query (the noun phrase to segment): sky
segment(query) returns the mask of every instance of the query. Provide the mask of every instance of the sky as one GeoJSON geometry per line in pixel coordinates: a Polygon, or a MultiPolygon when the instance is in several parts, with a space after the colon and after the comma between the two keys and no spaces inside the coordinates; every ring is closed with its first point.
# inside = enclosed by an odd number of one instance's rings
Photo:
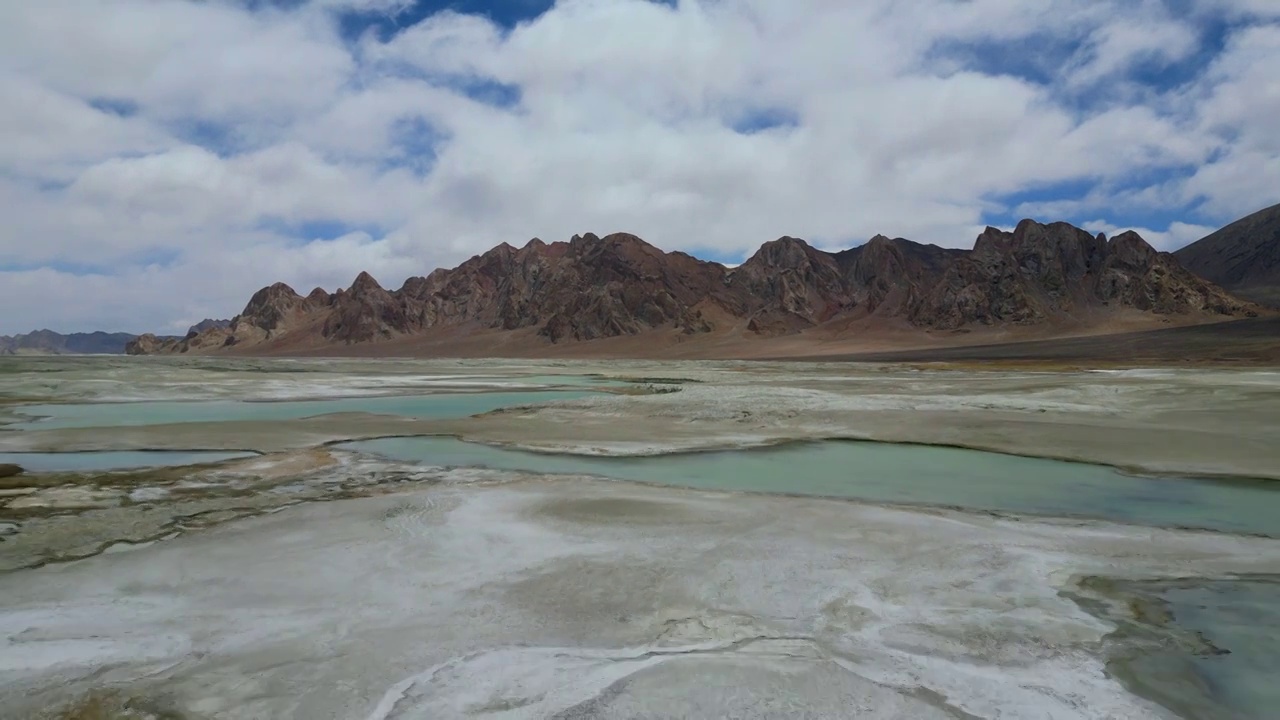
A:
{"type": "Polygon", "coordinates": [[[576,233],[632,232],[660,247],[726,263],[739,262],[764,242],[788,234],[829,250],[850,247],[878,234],[967,248],[985,225],[1009,227],[1022,218],[1069,221],[1093,231],[1137,230],[1155,246],[1171,251],[1280,198],[1280,2],[1274,0],[798,0],[43,0],[0,3],[0,334],[42,329],[178,333],[205,317],[231,317],[259,287],[283,280],[301,291],[345,287],[364,269],[390,288],[503,243],[564,240],[576,233]]]}

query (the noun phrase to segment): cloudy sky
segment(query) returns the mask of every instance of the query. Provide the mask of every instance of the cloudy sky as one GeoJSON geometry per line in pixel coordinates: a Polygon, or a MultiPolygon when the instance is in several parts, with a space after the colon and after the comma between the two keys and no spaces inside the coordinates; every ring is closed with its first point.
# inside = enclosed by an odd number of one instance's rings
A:
{"type": "Polygon", "coordinates": [[[390,287],[498,244],[622,230],[710,259],[734,263],[765,241],[789,233],[828,248],[851,247],[879,232],[949,246],[969,246],[983,225],[1011,225],[1022,217],[1071,221],[1093,230],[1139,229],[1155,246],[1171,250],[1280,197],[1280,2],[1273,0],[633,0],[44,0],[0,2],[0,305],[0,334],[36,329],[180,332],[204,316],[233,316],[255,289],[281,279],[301,290],[345,286],[364,268],[390,287]]]}

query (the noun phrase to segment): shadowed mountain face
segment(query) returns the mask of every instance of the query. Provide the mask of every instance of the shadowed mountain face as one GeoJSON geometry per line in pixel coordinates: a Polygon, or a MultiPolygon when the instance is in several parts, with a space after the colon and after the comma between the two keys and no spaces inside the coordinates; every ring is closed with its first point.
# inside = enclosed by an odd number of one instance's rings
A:
{"type": "Polygon", "coordinates": [[[508,331],[531,330],[529,342],[562,343],[638,335],[661,330],[678,337],[734,333],[741,337],[772,337],[857,321],[908,328],[952,330],[973,326],[1031,325],[1063,320],[1079,323],[1112,310],[1225,319],[1253,314],[1251,307],[1182,268],[1171,254],[1158,253],[1133,232],[1108,240],[1063,223],[1043,225],[1027,219],[1011,233],[988,227],[969,252],[879,236],[859,247],[836,253],[823,252],[794,237],[768,242],[739,267],[731,269],[678,252],[666,253],[630,234],[586,235],[550,244],[535,239],[519,250],[505,243],[454,268],[408,279],[400,290],[388,291],[365,272],[349,288],[330,294],[318,288],[304,298],[284,283],[261,289],[226,327],[214,327],[170,343],[145,335],[129,347],[133,353],[213,351],[221,348],[306,347],[371,343],[447,329],[508,331]]]}
{"type": "Polygon", "coordinates": [[[13,336],[0,336],[0,354],[120,354],[126,352],[126,345],[137,336],[127,333],[108,333],[100,331],[85,333],[62,334],[45,329],[13,336]]]}
{"type": "Polygon", "coordinates": [[[1280,307],[1280,205],[1275,205],[1237,221],[1176,252],[1175,257],[1188,269],[1243,298],[1274,307],[1280,307]]]}

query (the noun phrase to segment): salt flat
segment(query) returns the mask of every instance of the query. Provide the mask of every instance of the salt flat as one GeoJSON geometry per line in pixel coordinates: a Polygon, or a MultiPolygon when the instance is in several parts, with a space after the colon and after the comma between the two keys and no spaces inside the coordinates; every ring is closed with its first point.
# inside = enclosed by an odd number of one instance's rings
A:
{"type": "Polygon", "coordinates": [[[944,512],[917,513],[832,501],[659,489],[594,481],[493,475],[487,482],[296,507],[135,551],[0,577],[3,597],[0,706],[21,712],[108,685],[183,717],[255,718],[828,717],[1167,717],[1167,712],[1129,693],[1104,671],[1103,638],[1114,629],[1060,594],[1082,576],[1219,575],[1280,572],[1280,541],[1086,523],[1031,522],[944,512]]]}
{"type": "MultiPolygon", "coordinates": [[[[12,420],[0,438],[3,451],[230,450],[267,454],[208,465],[106,473],[29,474],[4,479],[0,511],[0,710],[5,717],[71,718],[91,705],[120,718],[663,718],[674,717],[1199,718],[1189,704],[1145,700],[1116,658],[1148,649],[1212,657],[1213,641],[1160,617],[1107,583],[1247,581],[1280,575],[1280,538],[1128,525],[1068,516],[1072,465],[1050,465],[1057,490],[1037,494],[1036,517],[947,508],[922,485],[915,510],[840,499],[775,496],[820,467],[798,447],[786,451],[786,468],[734,492],[732,472],[705,490],[664,487],[632,465],[623,481],[574,474],[583,456],[643,456],[837,438],[948,445],[1110,465],[1132,472],[1248,478],[1249,493],[1265,493],[1280,471],[1280,373],[1265,370],[985,371],[888,365],[746,363],[172,360],[24,361],[3,370],[0,404],[12,420]],[[473,467],[489,456],[453,439],[399,462],[335,442],[428,434],[580,457],[541,463],[513,453],[504,469],[473,467]],[[41,404],[76,427],[42,429],[22,410],[41,404]],[[520,406],[496,408],[495,393],[518,393],[520,406]]],[[[1145,478],[1147,489],[1170,482],[1169,506],[1215,491],[1211,482],[1184,496],[1177,477],[1145,478]]],[[[1266,717],[1266,692],[1251,716],[1208,692],[1195,703],[1241,717],[1266,717]]],[[[1117,474],[1081,465],[1080,492],[1117,474]]],[[[1036,470],[985,483],[987,494],[1004,482],[1034,484],[1036,470]]],[[[981,462],[966,469],[1035,468],[1036,463],[981,462]]],[[[1154,681],[1194,687],[1192,669],[1154,681]]],[[[888,460],[849,470],[891,475],[888,460]]],[[[1195,520],[1195,501],[1177,513],[1195,520]]]]}

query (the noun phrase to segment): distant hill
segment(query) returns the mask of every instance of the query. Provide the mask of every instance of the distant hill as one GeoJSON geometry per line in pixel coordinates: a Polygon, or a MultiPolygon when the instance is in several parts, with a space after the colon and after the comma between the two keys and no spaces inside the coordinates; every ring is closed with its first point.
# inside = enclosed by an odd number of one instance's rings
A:
{"type": "Polygon", "coordinates": [[[197,334],[209,330],[228,328],[232,321],[228,319],[211,319],[207,318],[191,326],[188,331],[188,335],[195,333],[197,334]]]}
{"type": "Polygon", "coordinates": [[[85,333],[62,334],[46,329],[13,336],[0,336],[0,355],[27,354],[123,354],[128,343],[137,336],[129,333],[108,333],[100,331],[85,333]]]}
{"type": "Polygon", "coordinates": [[[1183,266],[1200,276],[1223,287],[1240,297],[1273,307],[1280,307],[1280,203],[1255,213],[1235,222],[1176,252],[1175,256],[1183,266]]]}
{"type": "Polygon", "coordinates": [[[1159,253],[1133,231],[1109,239],[1064,223],[1043,224],[1026,219],[1012,232],[987,227],[970,250],[954,250],[881,236],[843,252],[823,252],[792,236],[768,242],[735,269],[677,252],[665,252],[630,234],[587,235],[549,244],[535,238],[519,249],[504,243],[453,268],[410,278],[397,290],[387,290],[365,272],[348,288],[333,293],[317,288],[304,297],[282,282],[259,290],[231,323],[170,342],[146,334],[128,345],[130,354],[175,353],[291,354],[354,352],[365,354],[496,354],[543,355],[577,345],[584,356],[602,352],[600,342],[612,343],[610,353],[633,356],[742,356],[785,343],[801,352],[830,351],[834,343],[861,343],[884,332],[916,345],[975,331],[1006,332],[1021,328],[1041,336],[1112,331],[1124,323],[1146,324],[1213,322],[1255,316],[1258,309],[1187,271],[1169,253],[1159,253]]]}

